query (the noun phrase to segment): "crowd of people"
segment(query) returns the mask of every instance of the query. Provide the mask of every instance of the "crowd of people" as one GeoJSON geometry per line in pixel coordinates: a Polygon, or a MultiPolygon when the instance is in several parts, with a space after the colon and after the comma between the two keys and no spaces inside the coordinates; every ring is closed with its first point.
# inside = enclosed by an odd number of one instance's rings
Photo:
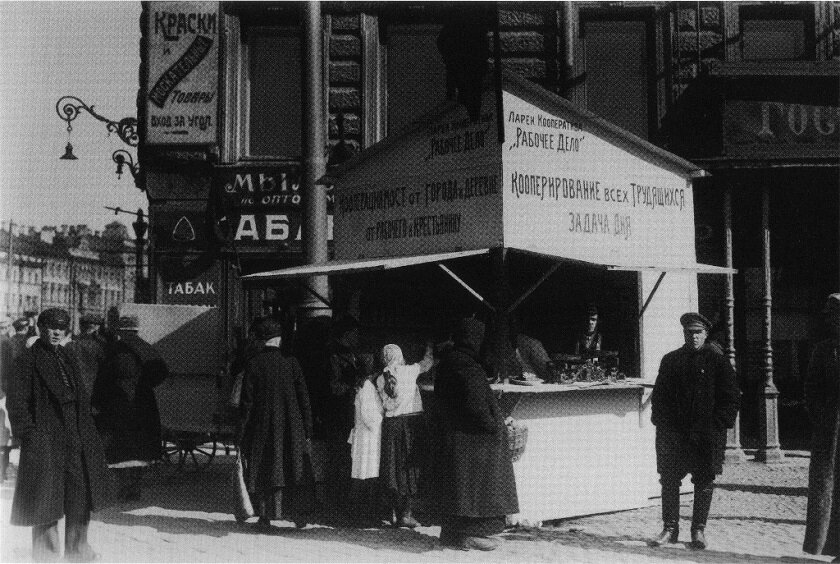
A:
{"type": "MultiPolygon", "coordinates": [[[[490,384],[492,372],[483,360],[486,326],[474,317],[457,321],[445,343],[428,343],[416,362],[408,362],[401,347],[390,342],[372,355],[359,352],[359,323],[354,317],[319,318],[300,328],[294,345],[283,341],[288,329],[281,318],[256,318],[230,369],[234,377],[230,400],[238,416],[238,444],[245,487],[255,518],[254,531],[271,532],[274,520],[287,519],[300,528],[313,521],[325,505],[344,510],[358,527],[418,527],[418,502],[432,500],[441,522],[440,544],[463,550],[495,550],[507,517],[519,511],[505,415],[490,384]],[[426,412],[418,379],[433,368],[430,389],[435,417],[426,412]]],[[[21,448],[11,524],[31,527],[35,559],[59,555],[58,519],[66,517],[64,551],[70,561],[96,558],[86,538],[91,512],[108,504],[111,476],[119,476],[117,494],[126,499],[137,496],[143,468],[161,457],[160,423],[154,390],[169,374],[165,364],[150,345],[138,337],[138,318],[122,317],[114,334],[102,332],[96,319],[83,319],[83,333],[70,339],[68,312],[51,308],[38,315],[36,339],[15,325],[15,335],[2,337],[3,389],[13,436],[21,448]]],[[[652,395],[652,422],[656,428],[657,471],[660,475],[663,531],[650,542],[654,547],[679,541],[679,487],[689,473],[695,486],[690,547],[706,549],[705,527],[712,503],[715,477],[721,473],[727,434],[738,414],[740,394],[732,365],[708,339],[711,322],[692,311],[680,317],[685,345],[664,356],[652,395]]],[[[817,345],[809,365],[805,390],[814,431],[804,551],[839,558],[840,535],[840,294],[831,294],[823,311],[832,336],[817,345]]],[[[511,338],[521,362],[535,372],[542,369],[543,354],[533,354],[533,344],[514,328],[511,338]]],[[[590,322],[579,344],[581,349],[598,350],[597,311],[590,309],[590,322]]]]}

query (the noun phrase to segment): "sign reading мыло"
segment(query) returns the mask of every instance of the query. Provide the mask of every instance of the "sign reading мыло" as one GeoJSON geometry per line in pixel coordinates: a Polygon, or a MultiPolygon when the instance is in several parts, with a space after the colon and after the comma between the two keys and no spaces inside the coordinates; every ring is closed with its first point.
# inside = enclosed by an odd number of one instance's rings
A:
{"type": "Polygon", "coordinates": [[[217,142],[218,71],[218,52],[220,19],[217,2],[155,2],[150,4],[147,33],[149,76],[146,105],[146,143],[151,144],[213,144],[217,142]]]}

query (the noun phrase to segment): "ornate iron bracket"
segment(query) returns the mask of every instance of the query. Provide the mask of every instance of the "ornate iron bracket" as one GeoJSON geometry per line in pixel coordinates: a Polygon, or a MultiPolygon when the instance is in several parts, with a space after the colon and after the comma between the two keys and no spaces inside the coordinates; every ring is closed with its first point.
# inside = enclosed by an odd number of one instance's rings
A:
{"type": "Polygon", "coordinates": [[[60,118],[66,122],[68,132],[72,131],[72,126],[71,122],[77,118],[81,110],[83,110],[98,120],[106,124],[108,133],[116,133],[123,142],[132,147],[138,146],[139,142],[139,138],[137,128],[138,123],[136,118],[132,117],[126,117],[117,122],[109,119],[95,112],[93,105],[88,105],[77,97],[73,96],[63,96],[56,102],[56,111],[60,118]]]}
{"type": "Polygon", "coordinates": [[[131,154],[125,150],[119,149],[112,153],[112,161],[117,164],[116,173],[119,179],[123,173],[123,167],[127,166],[132,177],[136,183],[139,172],[139,163],[135,163],[131,154]]]}

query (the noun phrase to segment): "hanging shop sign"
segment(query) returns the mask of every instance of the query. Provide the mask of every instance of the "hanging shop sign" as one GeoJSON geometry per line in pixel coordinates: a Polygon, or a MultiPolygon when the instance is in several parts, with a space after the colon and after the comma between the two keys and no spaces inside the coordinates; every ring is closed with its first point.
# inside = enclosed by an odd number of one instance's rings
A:
{"type": "Polygon", "coordinates": [[[723,120],[723,141],[725,153],[729,156],[740,156],[758,158],[769,158],[836,157],[840,139],[840,106],[819,106],[770,101],[725,101],[723,120]]]}
{"type": "Polygon", "coordinates": [[[146,143],[151,144],[213,144],[217,143],[218,57],[220,30],[219,2],[154,2],[149,4],[147,31],[149,79],[146,97],[146,143]]]}
{"type": "MultiPolygon", "coordinates": [[[[300,187],[300,169],[297,164],[278,167],[216,167],[214,175],[215,220],[221,232],[220,238],[228,241],[228,245],[244,249],[256,247],[266,247],[301,252],[302,218],[302,195],[300,187]]],[[[333,197],[330,189],[328,195],[328,235],[332,240],[332,211],[333,197]]]]}

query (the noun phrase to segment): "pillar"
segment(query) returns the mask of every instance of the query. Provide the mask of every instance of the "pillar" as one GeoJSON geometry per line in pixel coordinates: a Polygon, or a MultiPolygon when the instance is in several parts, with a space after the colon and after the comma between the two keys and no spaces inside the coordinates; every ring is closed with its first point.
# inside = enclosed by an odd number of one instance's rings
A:
{"type": "MultiPolygon", "coordinates": [[[[303,38],[301,43],[302,53],[302,154],[301,186],[303,208],[302,219],[302,242],[305,264],[328,261],[327,197],[326,186],[317,184],[318,179],[326,173],[326,111],[324,99],[323,45],[324,41],[320,3],[316,0],[308,0],[302,7],[303,38]]],[[[304,319],[331,314],[329,306],[316,298],[312,293],[328,298],[329,290],[327,276],[314,276],[304,281],[312,291],[302,297],[299,312],[304,319]]]]}
{"type": "MultiPolygon", "coordinates": [[[[733,275],[731,272],[726,274],[725,314],[726,318],[726,333],[725,354],[733,368],[737,370],[734,331],[734,292],[733,275]]],[[[731,187],[728,183],[725,188],[724,200],[725,259],[727,268],[733,269],[733,243],[731,187]]],[[[741,446],[739,429],[740,423],[740,413],[736,418],[733,428],[727,431],[727,439],[725,455],[726,462],[731,463],[745,462],[745,455],[741,446]]]]}
{"type": "Polygon", "coordinates": [[[503,247],[490,248],[490,266],[492,285],[492,292],[491,303],[495,309],[492,313],[492,321],[489,325],[484,354],[488,356],[492,372],[491,376],[501,380],[509,377],[506,367],[506,361],[514,354],[509,338],[509,315],[506,310],[510,303],[510,291],[508,275],[508,250],[503,247]]]}
{"type": "Polygon", "coordinates": [[[762,218],[764,293],[763,300],[763,337],[762,374],[764,381],[764,386],[759,398],[759,443],[755,458],[759,461],[770,463],[782,461],[784,457],[780,447],[778,423],[778,399],[779,393],[773,381],[772,320],[771,265],[770,248],[770,227],[769,223],[770,193],[769,179],[765,177],[762,189],[762,218]]]}

